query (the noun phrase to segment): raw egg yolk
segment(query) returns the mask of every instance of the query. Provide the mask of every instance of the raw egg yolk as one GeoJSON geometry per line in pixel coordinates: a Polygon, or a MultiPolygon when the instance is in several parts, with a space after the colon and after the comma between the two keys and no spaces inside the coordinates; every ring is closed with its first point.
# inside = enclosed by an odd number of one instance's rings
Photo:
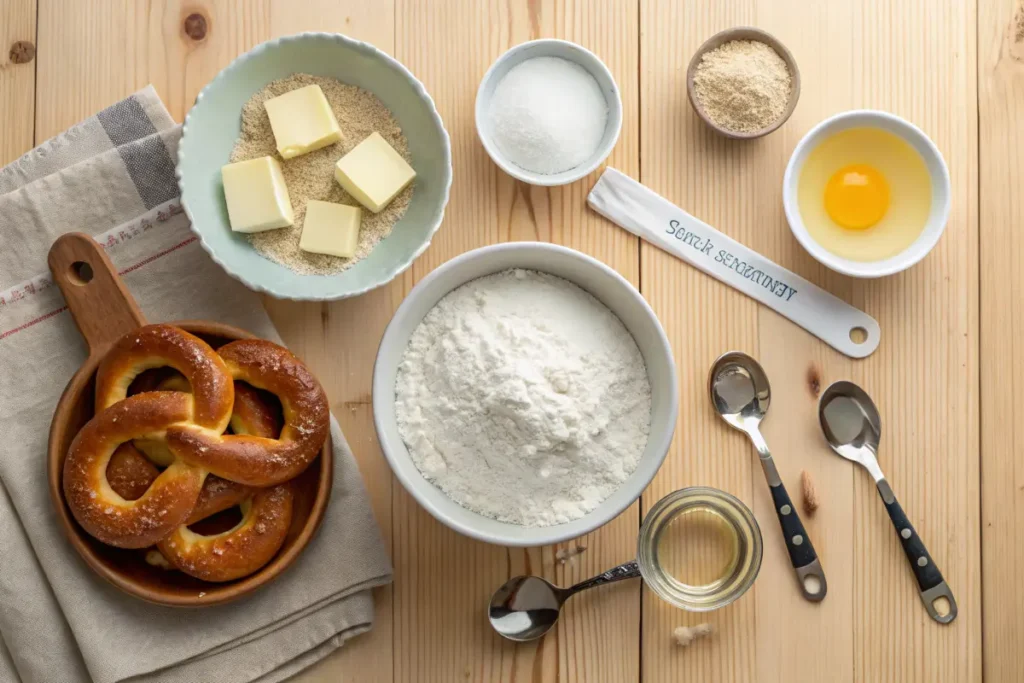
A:
{"type": "Polygon", "coordinates": [[[824,194],[825,208],[831,219],[844,228],[858,230],[870,227],[879,221],[885,215],[890,203],[889,187],[885,177],[874,167],[863,164],[854,164],[843,167],[834,174],[827,183],[824,194]]]}

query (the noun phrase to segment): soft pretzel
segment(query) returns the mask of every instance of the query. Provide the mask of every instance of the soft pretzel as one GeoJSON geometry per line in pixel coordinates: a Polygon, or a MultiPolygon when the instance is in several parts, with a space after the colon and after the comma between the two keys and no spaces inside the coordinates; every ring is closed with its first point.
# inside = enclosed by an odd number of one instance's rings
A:
{"type": "MultiPolygon", "coordinates": [[[[231,482],[217,488],[221,493],[238,485],[269,486],[282,483],[301,473],[319,453],[329,430],[329,409],[323,389],[304,365],[284,348],[263,340],[243,340],[226,345],[216,352],[200,339],[170,325],[148,325],[120,339],[99,366],[96,379],[96,414],[73,440],[64,465],[64,490],[70,510],[85,530],[103,542],[123,548],[147,547],[176,533],[190,551],[183,564],[200,566],[192,553],[197,541],[179,528],[190,520],[210,472],[231,482]],[[106,473],[117,448],[130,440],[166,442],[168,466],[136,500],[127,499],[112,488],[106,473]],[[256,410],[249,424],[239,415],[235,428],[241,434],[225,435],[236,404],[234,379],[275,394],[281,402],[284,424],[278,436],[261,428],[265,417],[256,410]],[[184,375],[189,391],[156,391],[127,396],[132,381],[145,370],[169,366],[184,375]]],[[[260,542],[245,552],[257,554],[268,546],[259,529],[271,528],[271,518],[282,518],[285,494],[277,493],[254,498],[240,531],[255,529],[260,542]]],[[[239,405],[244,407],[250,399],[261,409],[258,393],[242,389],[239,405]]],[[[238,501],[237,493],[217,498],[223,510],[238,501]]],[[[123,448],[112,473],[117,479],[121,457],[132,458],[132,451],[123,448]]],[[[124,483],[135,485],[130,476],[124,483]]]]}
{"type": "Polygon", "coordinates": [[[329,410],[325,392],[310,371],[287,349],[263,340],[239,340],[217,349],[233,378],[276,395],[281,402],[285,424],[276,439],[252,435],[221,435],[187,424],[175,425],[166,431],[166,440],[171,452],[224,478],[255,486],[265,486],[286,481],[298,475],[315,459],[327,436],[329,428],[329,410]]]}
{"type": "Polygon", "coordinates": [[[124,399],[133,380],[146,369],[165,367],[174,368],[188,380],[194,400],[194,413],[186,419],[192,424],[219,434],[227,428],[232,412],[234,400],[234,386],[224,361],[206,342],[175,326],[158,324],[144,326],[120,339],[111,349],[97,369],[95,406],[98,413],[124,399]]]}
{"type": "Polygon", "coordinates": [[[153,392],[136,395],[118,402],[94,416],[78,433],[70,446],[63,468],[63,488],[69,508],[80,525],[95,538],[107,544],[125,548],[140,548],[155,544],[185,522],[195,505],[207,475],[207,470],[178,458],[161,473],[137,500],[127,500],[113,491],[106,476],[107,467],[115,451],[120,445],[137,437],[159,438],[169,426],[189,420],[193,414],[193,397],[189,394],[178,392],[153,392]]]}
{"type": "MultiPolygon", "coordinates": [[[[108,464],[106,476],[112,490],[126,500],[131,501],[139,499],[160,474],[160,470],[130,443],[124,443],[116,449],[108,464]]],[[[206,478],[202,490],[185,522],[191,524],[234,506],[254,494],[257,489],[211,475],[206,478]]]]}
{"type": "Polygon", "coordinates": [[[206,536],[195,533],[185,525],[181,525],[169,536],[158,543],[159,550],[173,566],[194,577],[213,582],[229,581],[252,573],[267,563],[278,551],[283,543],[291,524],[293,496],[290,484],[286,483],[259,490],[250,498],[241,503],[242,519],[231,529],[220,534],[206,536]]]}
{"type": "MultiPolygon", "coordinates": [[[[291,523],[293,493],[288,484],[277,485],[266,491],[259,491],[212,475],[207,478],[202,491],[187,521],[146,555],[146,562],[169,569],[177,569],[206,581],[228,581],[250,574],[269,562],[283,544],[291,523]],[[242,519],[233,528],[219,534],[205,535],[191,531],[187,526],[237,505],[241,505],[242,519]]],[[[113,489],[125,498],[138,498],[159,474],[156,467],[130,444],[124,444],[115,452],[106,475],[113,489]]],[[[255,389],[237,382],[232,428],[250,434],[267,437],[276,436],[280,429],[280,418],[255,389]]],[[[158,389],[187,391],[190,387],[181,375],[163,379],[155,385],[158,389]]]]}
{"type": "MultiPolygon", "coordinates": [[[[121,445],[115,452],[108,466],[107,477],[112,489],[127,500],[138,499],[158,476],[159,471],[152,461],[152,454],[147,451],[145,456],[128,443],[121,445]]],[[[232,430],[238,433],[274,437],[281,431],[281,417],[259,394],[257,390],[241,382],[236,382],[234,407],[230,422],[232,430]]],[[[211,475],[206,480],[202,491],[186,523],[191,524],[234,506],[254,493],[256,488],[211,475]]],[[[176,373],[162,379],[153,379],[143,384],[142,389],[190,392],[190,387],[184,376],[176,373]]],[[[162,442],[157,440],[145,441],[150,446],[155,446],[173,459],[162,442]]]]}
{"type": "MultiPolygon", "coordinates": [[[[273,406],[263,399],[258,390],[237,380],[234,384],[234,403],[229,425],[233,433],[264,436],[270,438],[275,438],[279,435],[283,421],[279,410],[275,410],[273,406]]],[[[143,374],[132,388],[136,393],[148,391],[176,391],[191,392],[191,387],[187,379],[179,373],[173,372],[163,377],[151,375],[147,373],[143,374]]],[[[132,443],[154,463],[163,466],[170,464],[174,458],[165,441],[149,439],[137,439],[132,443]]]]}

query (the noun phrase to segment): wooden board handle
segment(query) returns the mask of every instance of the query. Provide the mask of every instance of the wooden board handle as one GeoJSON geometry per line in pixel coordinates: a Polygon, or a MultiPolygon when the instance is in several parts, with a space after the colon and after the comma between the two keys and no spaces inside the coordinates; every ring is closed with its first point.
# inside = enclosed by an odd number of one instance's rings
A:
{"type": "Polygon", "coordinates": [[[102,247],[89,235],[82,233],[67,233],[56,240],[49,251],[48,262],[54,280],[60,289],[76,324],[88,344],[90,356],[102,354],[121,336],[145,324],[145,319],[134,299],[124,285],[102,247]]]}

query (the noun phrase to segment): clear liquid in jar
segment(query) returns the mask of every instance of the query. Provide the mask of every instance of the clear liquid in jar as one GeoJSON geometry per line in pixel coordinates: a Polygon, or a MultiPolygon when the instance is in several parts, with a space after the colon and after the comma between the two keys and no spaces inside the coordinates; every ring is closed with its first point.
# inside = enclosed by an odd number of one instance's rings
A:
{"type": "Polygon", "coordinates": [[[685,590],[709,591],[720,585],[734,573],[739,557],[739,539],[733,524],[711,506],[697,505],[682,510],[666,524],[656,540],[656,559],[664,575],[685,590]]]}

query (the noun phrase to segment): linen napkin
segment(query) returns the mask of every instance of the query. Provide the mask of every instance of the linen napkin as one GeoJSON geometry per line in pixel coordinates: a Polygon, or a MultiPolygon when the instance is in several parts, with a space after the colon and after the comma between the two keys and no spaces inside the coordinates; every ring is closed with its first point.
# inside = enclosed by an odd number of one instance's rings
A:
{"type": "Polygon", "coordinates": [[[56,237],[71,230],[91,233],[102,243],[148,320],[209,319],[236,325],[267,339],[279,339],[257,296],[223,273],[198,245],[179,203],[173,167],[180,131],[150,86],[49,141],[0,171],[0,600],[0,679],[65,683],[135,681],[170,683],[280,681],[317,661],[372,625],[373,609],[370,588],[390,581],[391,568],[355,462],[337,423],[332,421],[335,467],[333,495],[320,531],[294,565],[273,583],[242,600],[227,605],[193,610],[154,606],[120,592],[95,575],[77,555],[59,528],[47,491],[45,461],[49,422],[63,387],[86,357],[86,348],[46,267],[47,250],[56,237]]]}

